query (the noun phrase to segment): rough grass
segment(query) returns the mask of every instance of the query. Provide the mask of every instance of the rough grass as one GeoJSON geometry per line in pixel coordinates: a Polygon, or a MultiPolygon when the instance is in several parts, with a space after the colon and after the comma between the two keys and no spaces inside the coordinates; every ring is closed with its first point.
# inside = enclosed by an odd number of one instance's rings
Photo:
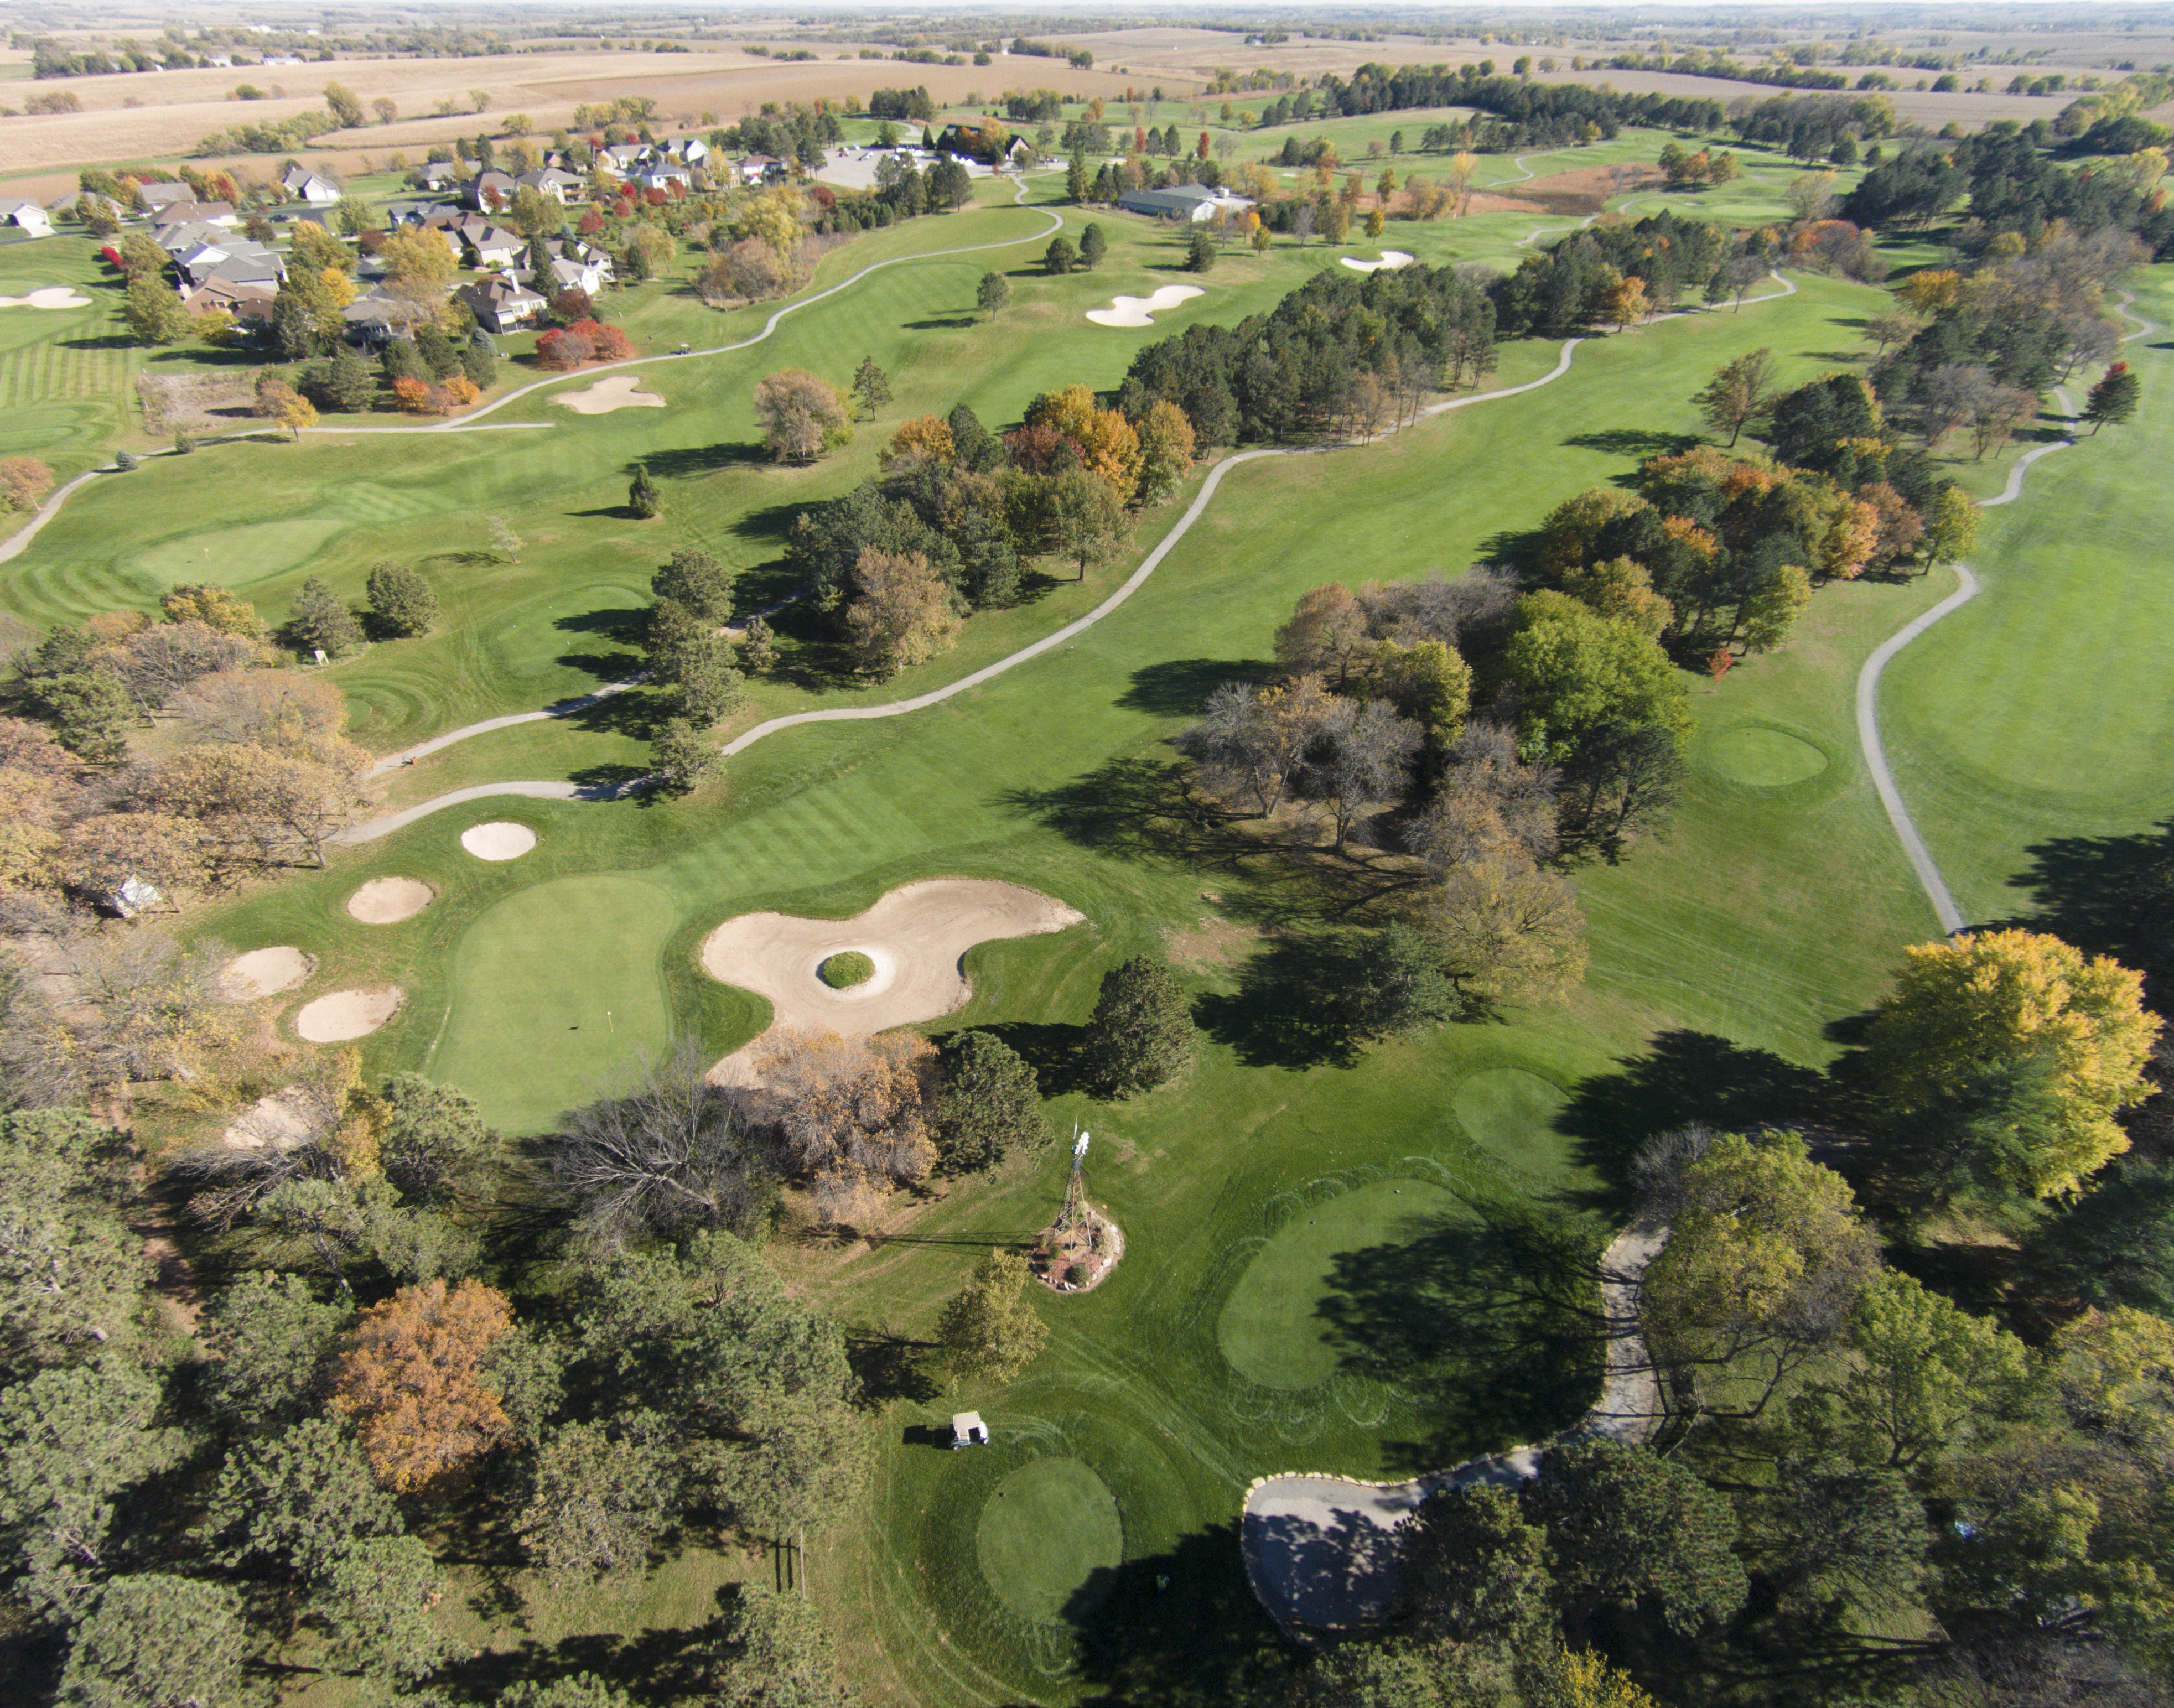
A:
{"type": "Polygon", "coordinates": [[[836,989],[847,989],[864,983],[874,974],[874,965],[868,956],[857,951],[845,951],[827,958],[818,970],[825,985],[836,989]]]}

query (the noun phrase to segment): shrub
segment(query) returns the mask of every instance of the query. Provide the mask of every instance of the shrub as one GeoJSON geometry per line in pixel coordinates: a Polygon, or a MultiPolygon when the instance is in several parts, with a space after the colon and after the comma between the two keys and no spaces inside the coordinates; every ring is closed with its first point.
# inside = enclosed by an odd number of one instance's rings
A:
{"type": "Polygon", "coordinates": [[[576,327],[550,329],[540,336],[536,348],[539,365],[553,370],[571,371],[593,357],[594,343],[576,327]]]}
{"type": "Polygon", "coordinates": [[[876,970],[873,961],[866,954],[857,951],[844,951],[827,958],[819,968],[819,976],[825,984],[834,989],[848,989],[864,983],[873,976],[876,970]]]}

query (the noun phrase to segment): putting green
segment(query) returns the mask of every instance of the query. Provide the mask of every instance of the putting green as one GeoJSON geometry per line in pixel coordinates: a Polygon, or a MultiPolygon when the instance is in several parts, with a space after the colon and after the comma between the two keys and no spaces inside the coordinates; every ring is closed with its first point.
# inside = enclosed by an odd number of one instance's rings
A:
{"type": "Polygon", "coordinates": [[[1371,1185],[1301,1209],[1273,1236],[1251,1262],[1219,1317],[1216,1332],[1224,1356],[1240,1374],[1265,1387],[1295,1392],[1316,1386],[1336,1373],[1340,1358],[1317,1309],[1328,1295],[1338,1258],[1347,1252],[1398,1242],[1419,1224],[1465,1214],[1458,1198],[1444,1188],[1407,1178],[1371,1185]]]}
{"type": "Polygon", "coordinates": [[[822,981],[831,988],[847,989],[865,983],[875,972],[874,962],[866,954],[855,951],[845,951],[828,957],[818,970],[822,981]]]}
{"type": "Polygon", "coordinates": [[[1020,1617],[1040,1624],[1061,1621],[1098,1571],[1115,1569],[1123,1559],[1123,1526],[1115,1499],[1102,1480],[1084,1463],[1069,1457],[1040,1459],[1009,1476],[985,1503],[977,1528],[977,1549],[982,1575],[1000,1601],[1020,1617]]]}
{"type": "Polygon", "coordinates": [[[1551,1176],[1569,1167],[1563,1137],[1555,1131],[1555,1119],[1568,1099],[1561,1088],[1541,1076],[1522,1069],[1502,1068],[1482,1071],[1461,1080],[1451,1096],[1451,1108],[1468,1138],[1501,1160],[1522,1170],[1551,1176]]]}
{"type": "Polygon", "coordinates": [[[1828,769],[1829,757],[1814,744],[1774,727],[1745,723],[1718,732],[1706,746],[1706,762],[1717,772],[1731,781],[1758,787],[1780,787],[1806,781],[1828,769]]]}
{"type": "Polygon", "coordinates": [[[287,519],[196,532],[152,544],[130,555],[127,565],[164,587],[207,580],[235,588],[285,573],[310,560],[328,540],[349,525],[339,520],[316,516],[287,519]]]}
{"type": "Polygon", "coordinates": [[[625,1082],[639,1051],[661,1056],[672,1029],[661,951],[679,919],[679,906],[667,891],[624,875],[562,878],[519,891],[483,912],[464,932],[452,957],[450,1017],[426,1073],[470,1092],[494,1126],[515,1135],[545,1130],[562,1112],[625,1082]]]}

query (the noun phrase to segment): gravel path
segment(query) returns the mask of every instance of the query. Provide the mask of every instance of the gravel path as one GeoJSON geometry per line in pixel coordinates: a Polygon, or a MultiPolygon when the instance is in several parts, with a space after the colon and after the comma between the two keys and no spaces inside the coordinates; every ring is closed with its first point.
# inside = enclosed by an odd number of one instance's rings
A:
{"type": "MultiPolygon", "coordinates": [[[[1285,1630],[1346,1630],[1373,1623],[1386,1613],[1394,1597],[1401,1548],[1396,1532],[1434,1493],[1484,1483],[1513,1488],[1544,1473],[1547,1445],[1527,1445],[1398,1484],[1376,1484],[1328,1475],[1294,1473],[1257,1480],[1247,1494],[1241,1523],[1241,1549],[1250,1584],[1265,1608],[1285,1630]]],[[[1649,1439],[1663,1417],[1659,1390],[1638,1322],[1638,1295],[1645,1269],[1668,1239],[1666,1224],[1641,1219],[1622,1230],[1603,1254],[1599,1268],[1608,1369],[1600,1395],[1583,1419],[1555,1439],[1561,1442],[1595,1436],[1638,1443],[1649,1439]]]]}

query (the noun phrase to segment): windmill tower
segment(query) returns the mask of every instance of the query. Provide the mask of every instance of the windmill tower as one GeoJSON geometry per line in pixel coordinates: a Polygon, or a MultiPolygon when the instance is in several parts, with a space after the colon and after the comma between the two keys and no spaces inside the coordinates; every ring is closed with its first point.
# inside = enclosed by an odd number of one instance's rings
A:
{"type": "Polygon", "coordinates": [[[1064,1203],[1052,1231],[1059,1235],[1089,1222],[1090,1213],[1084,1175],[1084,1164],[1091,1134],[1076,1130],[1072,1163],[1064,1203]]]}

